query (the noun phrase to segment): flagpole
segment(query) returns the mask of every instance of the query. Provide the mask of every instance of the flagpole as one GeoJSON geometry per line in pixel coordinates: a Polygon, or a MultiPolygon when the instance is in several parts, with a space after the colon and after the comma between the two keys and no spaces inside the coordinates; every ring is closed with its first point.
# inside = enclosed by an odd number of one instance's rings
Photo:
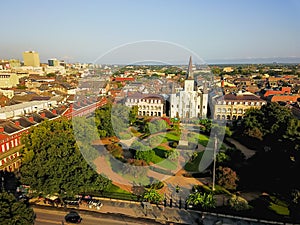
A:
{"type": "Polygon", "coordinates": [[[216,173],[215,175],[216,171],[216,157],[217,141],[217,136],[215,135],[214,145],[213,160],[213,178],[212,191],[215,191],[215,177],[216,173]]]}

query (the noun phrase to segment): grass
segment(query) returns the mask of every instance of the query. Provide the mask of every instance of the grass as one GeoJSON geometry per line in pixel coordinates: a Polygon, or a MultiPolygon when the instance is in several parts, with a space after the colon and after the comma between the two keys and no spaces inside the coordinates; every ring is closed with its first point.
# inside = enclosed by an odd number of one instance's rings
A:
{"type": "Polygon", "coordinates": [[[194,144],[198,144],[198,143],[206,147],[208,143],[209,139],[208,137],[202,134],[192,134],[189,138],[188,136],[188,141],[194,143],[194,144]]]}
{"type": "Polygon", "coordinates": [[[152,159],[151,162],[155,164],[157,164],[164,160],[163,158],[156,154],[155,155],[152,159]]]}
{"type": "Polygon", "coordinates": [[[272,202],[271,202],[269,206],[269,208],[275,212],[280,215],[289,216],[290,212],[289,214],[289,209],[286,207],[288,206],[284,206],[276,204],[272,202]]]}
{"type": "Polygon", "coordinates": [[[166,134],[165,139],[166,137],[167,141],[179,141],[180,137],[180,133],[179,133],[175,131],[171,131],[167,133],[166,134]]]}
{"type": "Polygon", "coordinates": [[[193,161],[190,161],[185,165],[184,169],[189,172],[199,172],[198,169],[199,165],[203,155],[203,152],[198,152],[197,155],[193,161]]]}
{"type": "Polygon", "coordinates": [[[175,170],[177,167],[177,163],[171,160],[167,159],[166,159],[162,161],[157,164],[159,166],[163,168],[171,170],[175,170]]]}
{"type": "Polygon", "coordinates": [[[117,186],[113,184],[112,184],[110,188],[109,187],[109,192],[119,193],[126,194],[131,194],[131,193],[125,190],[124,190],[117,186]]]}
{"type": "Polygon", "coordinates": [[[289,211],[288,206],[284,201],[282,201],[274,196],[270,196],[271,201],[269,207],[269,208],[275,212],[280,215],[288,216],[289,215],[289,211]]]}
{"type": "Polygon", "coordinates": [[[130,174],[122,174],[122,177],[127,180],[132,181],[133,181],[138,184],[146,184],[150,183],[150,180],[148,176],[141,176],[135,177],[130,174]]]}

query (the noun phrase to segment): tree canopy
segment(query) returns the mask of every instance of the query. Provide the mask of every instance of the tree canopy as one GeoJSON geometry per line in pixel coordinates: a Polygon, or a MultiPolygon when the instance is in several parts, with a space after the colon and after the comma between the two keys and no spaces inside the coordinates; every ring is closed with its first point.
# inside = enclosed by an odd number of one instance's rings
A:
{"type": "Polygon", "coordinates": [[[33,209],[28,207],[24,202],[18,201],[16,199],[14,195],[6,192],[2,192],[4,193],[0,193],[0,224],[11,225],[25,225],[34,224],[34,220],[35,216],[33,209]]]}
{"type": "Polygon", "coordinates": [[[30,129],[28,134],[23,137],[24,148],[22,150],[22,165],[20,169],[21,175],[21,182],[28,185],[39,193],[48,194],[72,195],[85,192],[94,191],[99,191],[104,190],[109,187],[111,183],[108,179],[97,174],[88,164],[84,159],[76,144],[73,132],[71,121],[63,119],[52,121],[46,121],[30,129]]]}
{"type": "Polygon", "coordinates": [[[269,103],[261,107],[261,109],[251,109],[246,112],[245,116],[241,122],[241,126],[236,130],[235,134],[241,134],[241,140],[245,137],[244,144],[252,144],[258,151],[255,156],[254,156],[248,160],[248,166],[241,171],[240,178],[241,183],[248,187],[254,186],[274,191],[285,192],[292,188],[299,188],[300,184],[299,180],[295,178],[299,172],[300,164],[300,121],[292,115],[291,110],[276,103],[269,103]]]}

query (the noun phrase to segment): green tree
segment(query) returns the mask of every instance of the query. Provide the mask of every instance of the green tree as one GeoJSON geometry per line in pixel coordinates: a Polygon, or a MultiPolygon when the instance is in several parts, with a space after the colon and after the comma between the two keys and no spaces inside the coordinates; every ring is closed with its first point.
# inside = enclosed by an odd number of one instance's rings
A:
{"type": "Polygon", "coordinates": [[[72,195],[85,192],[94,191],[101,191],[107,189],[112,182],[107,179],[99,175],[87,164],[77,146],[74,136],[71,121],[64,119],[52,121],[46,121],[35,127],[30,128],[29,133],[23,137],[24,148],[22,150],[22,165],[20,169],[21,175],[21,182],[28,185],[38,193],[51,194],[59,193],[60,194],[72,195]]]}
{"type": "Polygon", "coordinates": [[[99,136],[102,137],[106,137],[115,136],[115,134],[113,130],[111,118],[112,106],[111,104],[108,104],[96,110],[95,111],[95,124],[98,130],[99,136]]]}
{"type": "Polygon", "coordinates": [[[0,224],[11,225],[25,225],[34,224],[35,216],[33,209],[27,206],[24,202],[18,201],[16,199],[13,194],[8,194],[10,193],[2,192],[4,193],[0,193],[0,224]]]}
{"type": "Polygon", "coordinates": [[[276,103],[269,103],[269,104],[262,106],[261,109],[251,109],[247,111],[243,120],[241,124],[241,133],[248,137],[254,138],[258,139],[262,141],[262,146],[269,146],[271,149],[271,151],[290,152],[292,155],[291,149],[296,150],[300,148],[299,144],[300,138],[300,124],[299,120],[292,115],[291,110],[276,103]]]}
{"type": "Polygon", "coordinates": [[[133,106],[130,110],[129,116],[129,120],[130,124],[134,124],[135,123],[138,116],[138,106],[133,106]]]}
{"type": "Polygon", "coordinates": [[[98,150],[94,148],[92,144],[95,140],[99,139],[99,135],[96,128],[94,120],[92,117],[88,118],[82,117],[73,117],[72,119],[73,129],[74,135],[76,139],[76,142],[82,154],[87,161],[91,163],[92,162],[99,156],[99,154],[98,150]]]}

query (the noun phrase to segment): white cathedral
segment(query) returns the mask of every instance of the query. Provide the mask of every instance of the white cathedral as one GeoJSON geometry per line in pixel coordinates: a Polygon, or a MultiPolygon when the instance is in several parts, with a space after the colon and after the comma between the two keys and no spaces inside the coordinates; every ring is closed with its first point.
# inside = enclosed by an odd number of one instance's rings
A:
{"type": "Polygon", "coordinates": [[[205,118],[207,117],[208,97],[208,93],[205,87],[201,91],[199,87],[198,87],[193,75],[192,66],[192,59],[190,56],[186,80],[184,82],[184,86],[185,87],[175,93],[170,94],[170,117],[173,118],[188,119],[205,118]]]}

